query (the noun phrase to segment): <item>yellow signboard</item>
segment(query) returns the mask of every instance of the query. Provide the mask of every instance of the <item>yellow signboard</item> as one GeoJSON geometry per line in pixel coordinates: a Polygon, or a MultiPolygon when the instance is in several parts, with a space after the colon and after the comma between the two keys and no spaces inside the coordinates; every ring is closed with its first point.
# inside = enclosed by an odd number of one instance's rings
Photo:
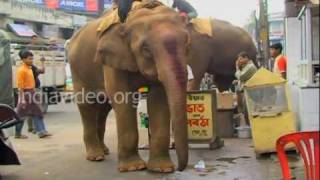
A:
{"type": "Polygon", "coordinates": [[[212,92],[207,93],[201,92],[197,93],[189,93],[187,96],[187,112],[188,134],[188,139],[191,140],[209,140],[214,138],[214,134],[213,130],[214,126],[213,111],[213,103],[212,92]]]}

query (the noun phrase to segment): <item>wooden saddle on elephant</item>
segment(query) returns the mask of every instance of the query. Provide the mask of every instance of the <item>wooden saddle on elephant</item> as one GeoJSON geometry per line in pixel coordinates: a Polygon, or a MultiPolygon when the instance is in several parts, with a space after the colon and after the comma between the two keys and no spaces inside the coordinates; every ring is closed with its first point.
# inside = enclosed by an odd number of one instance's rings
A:
{"type": "MultiPolygon", "coordinates": [[[[102,20],[97,30],[98,34],[102,34],[101,33],[106,31],[107,30],[113,25],[121,23],[118,14],[118,9],[119,8],[115,7],[108,12],[102,17],[102,20]]],[[[151,9],[161,6],[165,6],[164,4],[159,1],[155,0],[137,0],[133,2],[132,7],[129,13],[128,17],[135,11],[139,10],[144,8],[151,9]]]]}
{"type": "Polygon", "coordinates": [[[196,31],[201,34],[207,35],[211,37],[213,36],[213,23],[212,19],[208,18],[195,18],[190,21],[190,22],[193,26],[195,31],[196,31]]]}

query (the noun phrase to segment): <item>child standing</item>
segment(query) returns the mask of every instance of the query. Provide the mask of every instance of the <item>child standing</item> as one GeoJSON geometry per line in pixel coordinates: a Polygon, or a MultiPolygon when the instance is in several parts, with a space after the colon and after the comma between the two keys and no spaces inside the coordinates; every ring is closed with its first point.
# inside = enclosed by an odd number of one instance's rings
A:
{"type": "MultiPolygon", "coordinates": [[[[43,119],[43,115],[39,106],[40,96],[36,93],[35,88],[35,82],[32,70],[33,58],[33,54],[27,50],[23,50],[18,53],[20,57],[24,64],[18,69],[17,74],[17,86],[19,90],[19,99],[17,107],[17,112],[20,117],[23,118],[29,117],[32,118],[35,128],[37,134],[38,134],[39,138],[43,138],[51,136],[47,131],[43,119]]],[[[28,137],[22,134],[23,123],[16,125],[16,133],[15,137],[18,138],[25,139],[28,137]]]]}

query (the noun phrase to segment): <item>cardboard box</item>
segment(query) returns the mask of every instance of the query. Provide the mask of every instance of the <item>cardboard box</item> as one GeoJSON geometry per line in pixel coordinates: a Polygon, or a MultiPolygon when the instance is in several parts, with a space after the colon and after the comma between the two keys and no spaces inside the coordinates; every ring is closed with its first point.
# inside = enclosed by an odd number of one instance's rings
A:
{"type": "Polygon", "coordinates": [[[234,131],[233,114],[233,110],[219,110],[217,113],[217,133],[220,138],[230,138],[234,137],[234,131]]]}
{"type": "Polygon", "coordinates": [[[235,102],[234,99],[234,94],[232,93],[217,93],[217,109],[220,110],[228,110],[233,109],[235,108],[234,103],[235,102]]]}

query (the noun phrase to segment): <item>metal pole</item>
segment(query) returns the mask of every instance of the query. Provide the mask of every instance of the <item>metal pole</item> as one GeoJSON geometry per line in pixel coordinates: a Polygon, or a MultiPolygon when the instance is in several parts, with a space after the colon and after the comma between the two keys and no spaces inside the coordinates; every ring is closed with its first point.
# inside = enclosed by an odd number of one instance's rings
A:
{"type": "Polygon", "coordinates": [[[268,12],[268,1],[266,0],[259,0],[260,13],[259,24],[259,29],[260,41],[262,48],[262,57],[261,66],[266,67],[269,69],[270,69],[269,64],[268,66],[269,58],[269,31],[268,12]]]}
{"type": "Polygon", "coordinates": [[[261,46],[260,33],[260,25],[256,15],[256,10],[253,15],[255,27],[255,37],[254,37],[256,41],[257,45],[256,43],[257,47],[257,56],[256,58],[259,66],[262,66],[262,50],[261,46]]]}
{"type": "Polygon", "coordinates": [[[104,11],[104,0],[98,0],[98,13],[100,17],[103,13],[104,11]]]}

